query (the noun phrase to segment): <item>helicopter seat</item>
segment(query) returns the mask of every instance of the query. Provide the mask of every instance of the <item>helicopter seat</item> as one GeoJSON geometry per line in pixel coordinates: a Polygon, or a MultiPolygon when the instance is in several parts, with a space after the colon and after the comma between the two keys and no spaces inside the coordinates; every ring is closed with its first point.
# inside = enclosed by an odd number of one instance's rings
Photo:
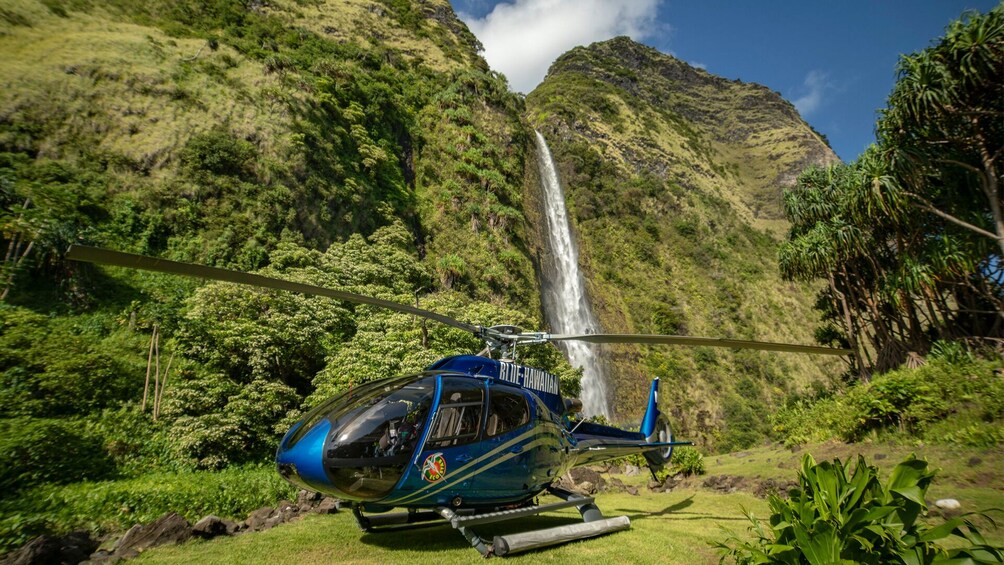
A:
{"type": "Polygon", "coordinates": [[[486,426],[486,434],[489,436],[495,436],[498,430],[499,422],[499,417],[497,413],[492,413],[488,418],[486,426]]]}
{"type": "Polygon", "coordinates": [[[563,401],[565,408],[565,412],[568,414],[572,414],[577,413],[582,411],[583,405],[581,400],[574,398],[565,398],[563,401]]]}

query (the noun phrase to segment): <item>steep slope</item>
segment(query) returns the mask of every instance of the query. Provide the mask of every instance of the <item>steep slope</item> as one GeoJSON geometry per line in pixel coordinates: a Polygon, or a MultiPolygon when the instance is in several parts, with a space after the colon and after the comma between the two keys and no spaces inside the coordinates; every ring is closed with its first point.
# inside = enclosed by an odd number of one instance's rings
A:
{"type": "Polygon", "coordinates": [[[354,233],[367,235],[382,226],[401,221],[413,232],[416,252],[425,257],[444,286],[462,289],[481,299],[503,296],[532,313],[537,310],[532,294],[522,291],[534,277],[519,234],[523,159],[520,103],[476,53],[480,46],[444,0],[426,2],[350,0],[323,2],[73,2],[18,0],[5,4],[0,19],[0,151],[15,190],[3,200],[12,217],[26,198],[39,210],[52,201],[90,201],[88,210],[44,210],[34,229],[36,263],[55,263],[67,240],[84,234],[93,241],[138,251],[249,269],[262,267],[279,240],[321,249],[354,233]],[[506,270],[484,281],[475,266],[500,255],[506,259],[506,270]],[[476,131],[475,148],[455,143],[464,127],[476,131]],[[41,169],[60,168],[62,182],[41,169]],[[445,184],[450,197],[439,197],[445,184]],[[91,183],[77,186],[85,175],[91,183]]]}
{"type": "MultiPolygon", "coordinates": [[[[547,137],[566,186],[566,198],[578,233],[594,306],[606,331],[705,335],[749,339],[812,343],[811,290],[779,282],[774,247],[785,226],[780,211],[780,192],[804,166],[836,161],[835,155],[783,98],[762,86],[721,79],[624,37],[569,51],[553,64],[546,78],[525,100],[530,121],[547,137]]],[[[808,383],[839,372],[839,362],[747,351],[610,348],[618,419],[639,419],[646,380],[659,375],[684,433],[724,447],[741,447],[765,429],[769,408],[808,383]]]]}

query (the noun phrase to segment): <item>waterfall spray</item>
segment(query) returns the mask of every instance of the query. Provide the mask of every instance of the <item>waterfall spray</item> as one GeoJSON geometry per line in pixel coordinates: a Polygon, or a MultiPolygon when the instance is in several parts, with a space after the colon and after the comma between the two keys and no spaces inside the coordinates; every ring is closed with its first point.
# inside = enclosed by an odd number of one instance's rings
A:
{"type": "MultiPolygon", "coordinates": [[[[553,333],[597,333],[598,325],[594,317],[586,295],[584,280],[578,264],[578,252],[571,231],[561,185],[551,153],[541,133],[535,131],[541,180],[544,195],[550,252],[547,256],[553,280],[545,281],[545,313],[553,333]]],[[[606,381],[595,345],[577,341],[570,341],[562,344],[572,366],[583,368],[581,401],[586,416],[601,415],[609,419],[610,415],[606,381]]]]}

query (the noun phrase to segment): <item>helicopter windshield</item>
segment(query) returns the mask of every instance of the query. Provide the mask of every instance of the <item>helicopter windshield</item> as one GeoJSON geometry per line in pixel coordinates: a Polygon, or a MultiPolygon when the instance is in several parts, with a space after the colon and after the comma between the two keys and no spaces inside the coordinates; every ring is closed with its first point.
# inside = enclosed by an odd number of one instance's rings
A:
{"type": "Polygon", "coordinates": [[[334,430],[325,451],[325,466],[333,485],[349,497],[372,499],[389,493],[400,479],[419,439],[430,409],[435,388],[435,376],[426,376],[395,388],[387,387],[382,394],[367,398],[343,418],[339,418],[341,425],[334,430]]]}

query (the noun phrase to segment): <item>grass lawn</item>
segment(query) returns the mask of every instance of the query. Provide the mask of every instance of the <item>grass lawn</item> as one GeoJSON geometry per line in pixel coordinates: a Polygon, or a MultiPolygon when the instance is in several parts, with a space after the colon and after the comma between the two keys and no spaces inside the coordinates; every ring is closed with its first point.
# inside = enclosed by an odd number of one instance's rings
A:
{"type": "MultiPolygon", "coordinates": [[[[869,463],[877,465],[885,478],[893,466],[912,452],[929,460],[934,468],[941,469],[929,493],[929,502],[945,497],[958,498],[965,511],[1004,507],[1004,454],[997,450],[915,445],[827,443],[793,450],[777,446],[706,457],[708,475],[688,479],[670,493],[652,493],[646,488],[648,473],[631,477],[615,476],[626,484],[640,487],[638,497],[622,492],[602,492],[596,497],[598,505],[607,517],[626,515],[631,519],[631,530],[505,558],[511,562],[562,563],[582,560],[605,563],[718,563],[718,552],[708,544],[734,534],[744,536],[748,523],[743,514],[743,507],[762,519],[767,517],[767,503],[752,494],[763,480],[793,481],[802,455],[808,451],[819,461],[836,457],[845,461],[861,452],[869,463]],[[737,492],[721,493],[701,486],[708,477],[722,476],[739,477],[737,492]]],[[[300,564],[323,563],[475,563],[484,561],[459,533],[443,523],[410,530],[364,534],[358,529],[350,512],[326,516],[313,515],[265,532],[153,549],[140,556],[137,563],[279,563],[300,564]]],[[[494,524],[475,529],[485,539],[495,534],[551,527],[581,521],[574,508],[507,524],[494,524]]],[[[994,544],[1004,545],[1004,530],[986,528],[982,531],[994,544]]],[[[541,497],[541,503],[550,502],[549,497],[541,497]]]]}
{"type": "MultiPolygon", "coordinates": [[[[445,524],[410,530],[364,534],[357,527],[351,513],[343,512],[328,516],[313,515],[262,533],[153,549],[144,553],[136,563],[215,563],[224,564],[257,562],[278,564],[345,563],[475,563],[484,561],[461,535],[445,524]]],[[[689,488],[668,493],[644,493],[636,497],[625,493],[603,493],[596,500],[607,517],[626,515],[631,519],[631,529],[603,537],[507,557],[506,562],[565,563],[577,561],[619,563],[715,563],[719,558],[708,542],[723,538],[721,526],[740,534],[747,526],[740,507],[744,506],[763,516],[767,510],[765,502],[747,493],[722,494],[689,488]]],[[[550,527],[582,521],[575,508],[523,520],[518,523],[489,525],[475,530],[484,538],[492,534],[550,527]]]]}

